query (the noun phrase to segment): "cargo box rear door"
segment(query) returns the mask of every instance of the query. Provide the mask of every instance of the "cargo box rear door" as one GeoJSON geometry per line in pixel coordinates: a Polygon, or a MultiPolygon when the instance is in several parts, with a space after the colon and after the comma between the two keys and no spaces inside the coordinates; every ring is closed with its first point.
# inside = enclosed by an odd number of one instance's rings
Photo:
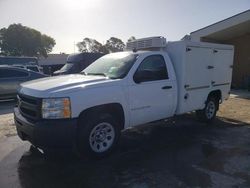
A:
{"type": "Polygon", "coordinates": [[[186,82],[185,86],[187,90],[193,90],[201,88],[206,88],[210,86],[212,77],[212,73],[210,69],[208,68],[213,64],[212,61],[213,61],[212,56],[212,52],[211,48],[197,47],[187,47],[186,60],[186,82]]]}
{"type": "Polygon", "coordinates": [[[213,65],[212,53],[213,53],[211,48],[201,47],[195,47],[189,46],[186,51],[185,78],[185,93],[183,93],[184,97],[183,95],[182,111],[185,112],[191,111],[203,108],[205,103],[204,104],[205,98],[206,98],[211,85],[212,75],[213,75],[212,71],[213,70],[208,67],[213,65]]]}
{"type": "Polygon", "coordinates": [[[232,75],[233,55],[233,50],[227,49],[214,49],[213,52],[214,53],[213,58],[214,67],[213,70],[213,75],[212,80],[213,86],[221,86],[226,85],[230,86],[231,82],[232,75]]]}

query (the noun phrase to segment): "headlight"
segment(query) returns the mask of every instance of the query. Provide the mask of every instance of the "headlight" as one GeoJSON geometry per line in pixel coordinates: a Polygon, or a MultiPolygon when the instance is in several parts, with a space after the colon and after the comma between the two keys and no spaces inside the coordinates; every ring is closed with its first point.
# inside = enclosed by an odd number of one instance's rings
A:
{"type": "Polygon", "coordinates": [[[47,119],[53,119],[66,118],[70,118],[71,116],[70,99],[68,98],[49,98],[47,99],[43,99],[42,102],[42,118],[47,119]]]}

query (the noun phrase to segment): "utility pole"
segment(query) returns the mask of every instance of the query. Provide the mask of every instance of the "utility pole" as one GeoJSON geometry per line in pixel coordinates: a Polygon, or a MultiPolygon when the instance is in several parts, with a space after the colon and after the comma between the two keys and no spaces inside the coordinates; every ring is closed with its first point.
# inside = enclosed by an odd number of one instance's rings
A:
{"type": "Polygon", "coordinates": [[[75,52],[75,40],[73,46],[74,44],[74,54],[75,52]]]}

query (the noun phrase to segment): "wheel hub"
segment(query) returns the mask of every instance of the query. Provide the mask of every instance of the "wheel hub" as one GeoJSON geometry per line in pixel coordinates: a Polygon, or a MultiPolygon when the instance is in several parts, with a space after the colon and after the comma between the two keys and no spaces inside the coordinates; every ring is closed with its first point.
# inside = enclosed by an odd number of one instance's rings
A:
{"type": "Polygon", "coordinates": [[[91,149],[95,152],[103,152],[107,150],[112,146],[115,136],[115,132],[113,126],[109,123],[104,122],[95,126],[92,130],[89,137],[89,142],[91,149]]]}
{"type": "Polygon", "coordinates": [[[106,137],[106,133],[104,131],[100,131],[96,133],[95,140],[98,142],[103,142],[104,141],[106,137]]]}
{"type": "Polygon", "coordinates": [[[215,110],[216,110],[215,105],[213,101],[209,101],[207,105],[206,111],[206,115],[208,119],[210,119],[214,116],[215,110]]]}

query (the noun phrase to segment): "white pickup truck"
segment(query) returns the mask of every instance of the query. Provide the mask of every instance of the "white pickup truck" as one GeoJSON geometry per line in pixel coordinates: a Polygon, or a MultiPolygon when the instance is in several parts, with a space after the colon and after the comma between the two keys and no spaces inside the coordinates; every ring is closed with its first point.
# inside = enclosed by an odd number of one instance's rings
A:
{"type": "Polygon", "coordinates": [[[127,46],[127,51],[108,54],[97,60],[79,74],[75,74],[51,77],[23,83],[18,92],[18,104],[14,111],[14,118],[19,137],[24,140],[28,140],[35,146],[45,151],[52,149],[71,148],[77,149],[80,154],[98,157],[102,157],[109,153],[117,144],[121,130],[134,126],[168,118],[180,114],[192,111],[196,111],[198,118],[210,123],[215,117],[220,103],[229,97],[230,90],[234,51],[233,46],[199,42],[184,41],[168,42],[162,37],[152,37],[129,42],[127,46]]]}

